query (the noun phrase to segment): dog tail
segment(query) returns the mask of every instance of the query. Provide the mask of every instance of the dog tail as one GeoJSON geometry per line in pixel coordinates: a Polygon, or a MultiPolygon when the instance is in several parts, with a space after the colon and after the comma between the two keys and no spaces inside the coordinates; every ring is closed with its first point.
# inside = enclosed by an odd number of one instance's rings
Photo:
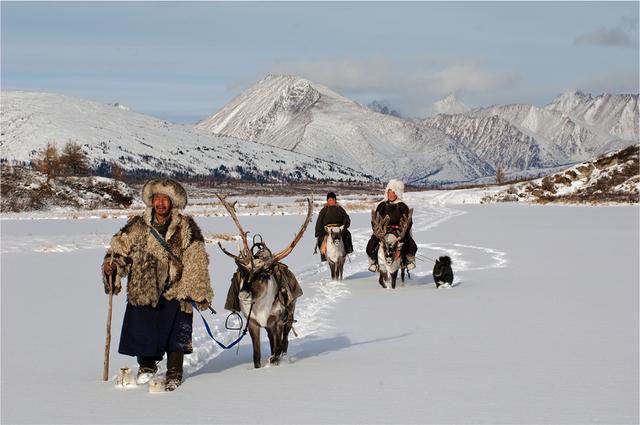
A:
{"type": "Polygon", "coordinates": [[[440,257],[439,257],[438,261],[443,264],[449,266],[451,266],[452,262],[450,257],[448,256],[442,256],[440,257]]]}

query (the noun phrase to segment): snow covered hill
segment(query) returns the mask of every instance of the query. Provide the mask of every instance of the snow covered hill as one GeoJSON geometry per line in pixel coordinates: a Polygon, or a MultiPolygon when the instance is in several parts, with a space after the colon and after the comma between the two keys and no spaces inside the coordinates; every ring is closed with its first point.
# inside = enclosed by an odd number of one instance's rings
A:
{"type": "Polygon", "coordinates": [[[76,212],[80,210],[94,210],[99,208],[116,209],[128,208],[139,194],[124,183],[108,178],[91,176],[83,177],[60,177],[53,179],[47,184],[47,177],[43,174],[25,167],[3,166],[1,176],[2,180],[0,210],[4,214],[8,212],[47,211],[56,208],[64,209],[76,212]]]}
{"type": "MultiPolygon", "coordinates": [[[[0,159],[27,162],[49,142],[61,147],[70,141],[81,145],[95,167],[113,162],[125,169],[188,175],[194,174],[255,180],[286,181],[320,180],[359,181],[399,178],[410,184],[444,183],[477,181],[494,175],[499,167],[507,173],[536,171],[589,160],[638,141],[638,95],[609,95],[593,96],[578,92],[565,93],[543,108],[531,105],[512,105],[478,108],[461,113],[439,115],[423,120],[411,120],[378,113],[338,94],[328,88],[294,76],[269,75],[242,93],[212,116],[193,126],[174,124],[137,113],[118,103],[107,105],[53,94],[3,91],[0,115],[0,159]]],[[[467,108],[455,97],[450,96],[439,102],[442,111],[462,111],[467,108]]]]}
{"type": "Polygon", "coordinates": [[[504,190],[487,195],[483,202],[502,202],[519,201],[544,203],[553,202],[582,203],[627,203],[638,204],[640,200],[640,167],[639,163],[640,153],[640,145],[636,144],[615,152],[604,155],[594,160],[581,163],[558,173],[531,181],[515,184],[504,190]]]}
{"type": "Polygon", "coordinates": [[[29,162],[48,142],[61,147],[69,141],[80,144],[89,157],[92,166],[96,167],[103,162],[114,162],[126,170],[144,170],[153,172],[215,175],[223,177],[275,180],[317,180],[370,181],[370,176],[344,166],[310,157],[302,154],[233,138],[210,135],[194,130],[192,126],[174,124],[135,112],[119,104],[108,105],[55,94],[11,91],[2,91],[0,119],[0,155],[3,160],[29,162]]]}
{"type": "Polygon", "coordinates": [[[366,173],[386,179],[393,177],[416,183],[430,181],[453,181],[468,180],[491,174],[493,170],[491,166],[463,145],[448,137],[440,130],[422,127],[411,121],[377,113],[332,91],[328,88],[294,76],[270,75],[245,91],[212,116],[196,125],[198,129],[206,133],[236,137],[282,148],[339,163],[366,173]]]}

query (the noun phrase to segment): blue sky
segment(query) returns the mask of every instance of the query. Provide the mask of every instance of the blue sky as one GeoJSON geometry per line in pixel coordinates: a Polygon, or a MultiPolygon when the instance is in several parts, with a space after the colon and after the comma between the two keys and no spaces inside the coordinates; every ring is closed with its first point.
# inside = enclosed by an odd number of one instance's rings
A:
{"type": "Polygon", "coordinates": [[[1,2],[1,89],[54,92],[104,102],[119,102],[141,112],[175,122],[194,122],[210,115],[268,73],[300,75],[364,104],[380,99],[407,116],[423,116],[434,101],[454,92],[470,107],[501,103],[531,103],[542,106],[564,91],[578,89],[592,93],[639,93],[638,2],[263,2],[259,3],[197,2],[1,2]]]}

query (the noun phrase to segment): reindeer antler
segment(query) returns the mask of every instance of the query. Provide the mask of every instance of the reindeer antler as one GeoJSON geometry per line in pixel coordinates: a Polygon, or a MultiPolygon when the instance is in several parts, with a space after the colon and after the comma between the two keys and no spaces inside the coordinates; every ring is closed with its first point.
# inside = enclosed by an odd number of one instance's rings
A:
{"type": "Polygon", "coordinates": [[[408,214],[403,216],[400,221],[400,231],[398,236],[398,240],[404,240],[405,236],[409,229],[410,225],[412,221],[413,208],[410,208],[408,214]]]}
{"type": "Polygon", "coordinates": [[[236,201],[231,205],[226,201],[227,195],[221,195],[217,193],[214,195],[216,195],[230,215],[237,227],[240,233],[241,239],[242,237],[243,246],[246,251],[249,251],[248,241],[247,240],[247,236],[248,232],[245,232],[240,223],[238,219],[237,214],[235,208],[236,201]]]}
{"type": "Polygon", "coordinates": [[[386,228],[390,220],[390,216],[385,216],[384,219],[377,213],[375,209],[372,212],[372,224],[373,236],[382,241],[383,241],[386,234],[386,228]]]}
{"type": "Polygon", "coordinates": [[[222,247],[219,241],[218,243],[219,247],[224,253],[240,263],[247,264],[251,263],[253,268],[253,261],[247,239],[248,232],[245,232],[240,223],[235,208],[237,201],[235,201],[230,205],[226,200],[227,196],[216,193],[216,195],[230,215],[239,230],[243,244],[243,248],[237,256],[232,254],[222,247]]]}
{"type": "Polygon", "coordinates": [[[307,197],[308,210],[306,218],[303,224],[291,243],[290,243],[288,247],[274,255],[274,261],[278,262],[282,260],[291,253],[296,244],[298,243],[305,231],[307,226],[311,220],[313,209],[311,200],[307,197]]]}

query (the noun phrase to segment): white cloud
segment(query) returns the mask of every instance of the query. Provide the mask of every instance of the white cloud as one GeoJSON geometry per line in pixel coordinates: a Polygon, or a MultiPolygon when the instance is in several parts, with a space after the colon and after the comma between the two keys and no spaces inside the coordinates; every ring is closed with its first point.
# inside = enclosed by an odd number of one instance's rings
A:
{"type": "Polygon", "coordinates": [[[514,86],[519,78],[517,73],[513,71],[498,71],[486,69],[480,65],[473,63],[462,63],[449,66],[441,70],[423,76],[424,80],[429,92],[444,95],[455,92],[466,91],[468,92],[479,93],[510,88],[514,86]]]}
{"type": "Polygon", "coordinates": [[[389,61],[382,57],[351,60],[331,60],[282,65],[277,66],[278,72],[300,76],[324,85],[334,90],[355,93],[363,93],[380,90],[381,88],[395,85],[396,76],[389,61]]]}
{"type": "Polygon", "coordinates": [[[433,102],[451,93],[484,94],[493,94],[511,89],[519,82],[520,76],[516,71],[490,69],[477,60],[461,59],[442,61],[431,60],[411,64],[395,62],[381,56],[371,58],[352,60],[334,60],[289,64],[279,64],[274,71],[278,73],[296,75],[326,86],[348,97],[367,103],[373,100],[389,100],[391,107],[411,116],[423,115],[430,107],[433,102]]]}
{"type": "Polygon", "coordinates": [[[637,31],[638,25],[638,17],[622,17],[618,25],[611,28],[600,28],[591,32],[577,36],[573,43],[577,45],[598,45],[608,47],[615,47],[636,48],[638,45],[638,35],[637,31]]]}

